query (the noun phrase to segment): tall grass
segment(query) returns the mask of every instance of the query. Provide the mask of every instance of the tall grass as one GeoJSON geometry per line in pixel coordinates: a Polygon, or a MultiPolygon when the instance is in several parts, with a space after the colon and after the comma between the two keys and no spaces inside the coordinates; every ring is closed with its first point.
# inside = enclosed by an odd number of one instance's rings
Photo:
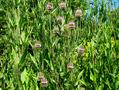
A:
{"type": "MultiPolygon", "coordinates": [[[[108,9],[108,12],[104,2],[101,6],[100,13],[98,13],[98,8],[97,6],[93,9],[88,17],[85,11],[89,8],[86,0],[65,0],[66,6],[62,11],[59,7],[60,0],[52,0],[51,2],[53,6],[53,10],[47,10],[47,5],[49,1],[47,0],[0,0],[0,61],[0,89],[3,90],[64,90],[118,90],[119,88],[119,65],[118,67],[119,61],[119,29],[119,9],[112,10],[108,9]],[[79,17],[75,17],[75,11],[78,9],[82,10],[83,15],[79,17]],[[72,30],[69,27],[69,22],[74,22],[75,26],[72,30]],[[64,17],[62,21],[57,20],[59,16],[64,17]],[[99,17],[96,16],[99,14],[99,17]]],[[[97,1],[95,0],[95,5],[97,5],[97,1]]]]}

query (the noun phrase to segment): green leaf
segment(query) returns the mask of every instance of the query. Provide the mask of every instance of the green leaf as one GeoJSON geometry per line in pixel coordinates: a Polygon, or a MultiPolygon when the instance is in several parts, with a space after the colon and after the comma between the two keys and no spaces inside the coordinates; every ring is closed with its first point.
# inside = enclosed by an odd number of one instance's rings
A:
{"type": "Polygon", "coordinates": [[[38,66],[38,65],[35,58],[30,54],[31,59],[34,64],[35,65],[37,69],[39,69],[38,66]]]}
{"type": "Polygon", "coordinates": [[[56,44],[57,46],[57,44],[59,40],[60,39],[56,39],[53,43],[52,46],[53,48],[56,44]]]}
{"type": "Polygon", "coordinates": [[[25,58],[26,58],[28,50],[28,45],[26,45],[24,51],[24,52],[21,57],[19,64],[19,67],[22,68],[23,67],[25,62],[26,62],[25,58]]]}
{"type": "Polygon", "coordinates": [[[23,84],[24,82],[28,83],[28,74],[25,68],[24,70],[21,74],[21,80],[23,84]]]}
{"type": "Polygon", "coordinates": [[[95,74],[94,76],[90,70],[90,79],[95,82],[96,82],[96,79],[95,74]]]}
{"type": "Polygon", "coordinates": [[[52,62],[50,60],[50,66],[51,70],[55,70],[54,69],[52,62]]]}
{"type": "Polygon", "coordinates": [[[105,80],[107,81],[105,82],[107,86],[108,86],[110,90],[112,90],[110,86],[110,84],[109,80],[105,80]]]}
{"type": "Polygon", "coordinates": [[[80,83],[86,86],[87,86],[87,83],[83,80],[79,80],[80,83]]]}
{"type": "Polygon", "coordinates": [[[76,81],[75,85],[76,87],[79,83],[80,82],[76,81]]]}
{"type": "Polygon", "coordinates": [[[60,75],[62,78],[64,76],[64,72],[61,72],[60,75]]]}
{"type": "Polygon", "coordinates": [[[83,74],[84,70],[83,70],[79,73],[78,78],[79,80],[83,74]]]}
{"type": "Polygon", "coordinates": [[[116,85],[115,83],[116,88],[119,88],[119,81],[116,81],[116,85]]]}
{"type": "Polygon", "coordinates": [[[21,39],[24,43],[25,41],[25,32],[22,32],[21,35],[21,39]]]}
{"type": "Polygon", "coordinates": [[[98,86],[96,90],[102,90],[102,86],[99,86],[99,88],[98,86]]]}

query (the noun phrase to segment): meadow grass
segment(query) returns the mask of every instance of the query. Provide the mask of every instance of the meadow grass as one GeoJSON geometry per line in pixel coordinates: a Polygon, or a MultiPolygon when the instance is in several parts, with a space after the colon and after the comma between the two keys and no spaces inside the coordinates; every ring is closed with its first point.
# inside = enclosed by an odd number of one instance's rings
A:
{"type": "MultiPolygon", "coordinates": [[[[47,0],[0,0],[0,90],[118,90],[119,88],[119,52],[119,8],[112,10],[110,8],[106,8],[105,4],[102,4],[100,10],[99,17],[97,17],[98,12],[98,8],[97,6],[93,9],[88,17],[86,15],[86,11],[89,6],[88,5],[86,0],[65,0],[63,3],[59,0],[53,0],[50,2],[47,0]]],[[[97,5],[96,0],[95,1],[95,5],[97,5]]]]}

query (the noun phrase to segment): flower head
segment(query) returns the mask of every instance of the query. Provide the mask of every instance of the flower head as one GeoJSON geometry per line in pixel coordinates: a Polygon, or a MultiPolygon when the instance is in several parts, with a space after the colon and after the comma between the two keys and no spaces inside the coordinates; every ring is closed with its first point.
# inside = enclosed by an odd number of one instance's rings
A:
{"type": "Polygon", "coordinates": [[[83,48],[85,47],[81,46],[77,49],[78,54],[84,54],[85,49],[83,48]]]}
{"type": "Polygon", "coordinates": [[[77,9],[75,13],[75,17],[81,17],[82,15],[82,10],[78,9],[77,9]]]}
{"type": "Polygon", "coordinates": [[[60,9],[64,10],[66,7],[66,3],[65,2],[61,2],[59,5],[60,9]]]}
{"type": "Polygon", "coordinates": [[[68,63],[67,65],[67,69],[68,71],[72,71],[73,67],[74,68],[72,63],[68,63]]]}
{"type": "Polygon", "coordinates": [[[75,29],[76,25],[75,26],[75,22],[71,21],[68,23],[69,30],[70,29],[75,29]]]}
{"type": "Polygon", "coordinates": [[[50,2],[49,2],[46,7],[47,7],[47,11],[48,9],[49,11],[53,9],[53,4],[50,2]]]}
{"type": "Polygon", "coordinates": [[[48,80],[44,78],[41,80],[41,87],[47,87],[48,85],[48,80]]]}
{"type": "Polygon", "coordinates": [[[44,74],[40,73],[38,75],[38,81],[40,81],[44,79],[44,77],[45,79],[44,74]]]}
{"type": "Polygon", "coordinates": [[[45,78],[42,74],[40,77],[39,75],[39,80],[43,80],[45,78]]]}

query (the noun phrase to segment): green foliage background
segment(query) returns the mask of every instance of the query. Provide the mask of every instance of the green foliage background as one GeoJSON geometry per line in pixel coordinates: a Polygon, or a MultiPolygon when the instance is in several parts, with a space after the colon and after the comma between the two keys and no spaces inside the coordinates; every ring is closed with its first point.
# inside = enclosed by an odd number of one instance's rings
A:
{"type": "MultiPolygon", "coordinates": [[[[105,4],[102,4],[100,12],[99,22],[96,22],[97,8],[99,7],[95,7],[91,12],[90,17],[86,18],[86,14],[85,10],[89,7],[85,0],[65,0],[67,5],[66,9],[64,11],[60,9],[58,5],[61,1],[59,0],[52,0],[54,8],[51,12],[48,12],[46,6],[49,0],[0,0],[0,89],[5,90],[40,90],[44,89],[49,90],[80,90],[82,86],[87,90],[119,90],[119,47],[119,8],[114,10],[109,9],[107,12],[105,4]],[[44,88],[41,87],[40,82],[38,82],[38,72],[42,72],[48,80],[48,87],[44,88]],[[65,24],[72,20],[74,20],[76,24],[76,30],[71,30],[65,28],[65,24]],[[83,11],[83,15],[80,19],[75,18],[74,14],[77,9],[81,9],[83,11]],[[78,55],[76,49],[83,44],[85,51],[83,56],[78,55]],[[67,71],[67,66],[68,62],[73,63],[74,67],[71,73],[67,71]],[[59,24],[56,20],[58,16],[64,16],[64,24],[59,24]],[[60,31],[60,36],[54,34],[54,29],[57,25],[60,31]],[[41,45],[41,48],[37,49],[33,47],[36,41],[39,41],[41,45]],[[29,45],[32,45],[32,49],[29,53],[29,45]],[[33,51],[33,55],[29,54],[33,51]]],[[[95,6],[97,1],[95,0],[95,6]]]]}

